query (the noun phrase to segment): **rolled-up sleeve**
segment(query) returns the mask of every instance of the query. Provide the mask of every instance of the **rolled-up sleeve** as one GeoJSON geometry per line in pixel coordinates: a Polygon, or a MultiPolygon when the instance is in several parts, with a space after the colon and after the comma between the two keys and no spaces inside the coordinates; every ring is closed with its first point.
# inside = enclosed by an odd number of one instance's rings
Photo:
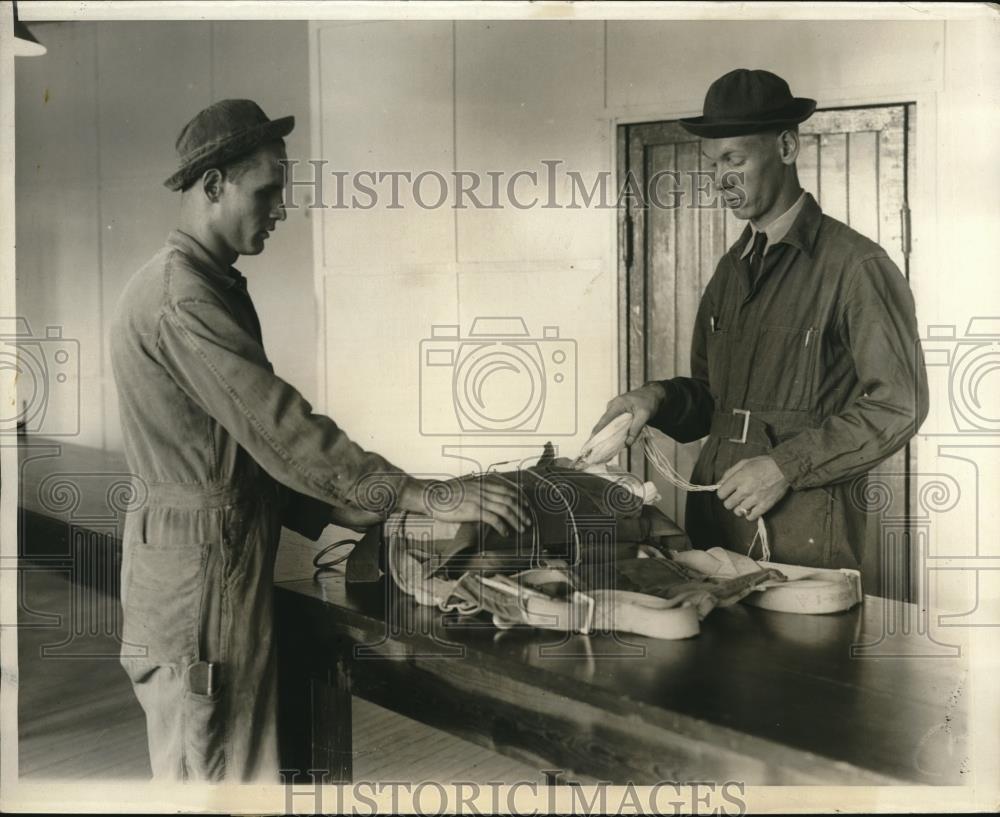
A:
{"type": "Polygon", "coordinates": [[[903,275],[889,257],[881,255],[859,261],[849,278],[838,330],[852,357],[861,393],[844,411],[827,417],[818,427],[805,430],[776,446],[771,455],[793,488],[806,488],[843,481],[864,473],[903,447],[917,430],[928,412],[928,388],[912,295],[903,275]]]}
{"type": "MultiPolygon", "coordinates": [[[[237,322],[224,303],[206,292],[203,296],[177,300],[164,307],[158,323],[157,351],[167,371],[195,403],[220,423],[274,479],[298,493],[330,505],[387,514],[394,509],[406,478],[405,473],[377,454],[361,449],[331,418],[313,413],[311,405],[296,389],[275,374],[260,343],[237,322]]],[[[316,520],[322,513],[320,507],[309,503],[309,520],[316,520]]],[[[316,522],[311,522],[306,529],[314,531],[316,522]]]]}

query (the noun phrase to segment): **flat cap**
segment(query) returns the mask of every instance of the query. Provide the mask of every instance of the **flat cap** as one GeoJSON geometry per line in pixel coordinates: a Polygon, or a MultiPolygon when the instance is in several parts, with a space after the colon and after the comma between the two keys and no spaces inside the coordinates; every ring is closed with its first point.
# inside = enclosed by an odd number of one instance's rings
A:
{"type": "Polygon", "coordinates": [[[293,115],[270,120],[255,101],[244,99],[226,99],[215,103],[204,109],[185,125],[177,139],[176,146],[180,161],[179,169],[163,183],[170,190],[182,190],[208,169],[219,166],[254,151],[259,146],[275,139],[282,138],[293,130],[295,122],[293,115]]]}

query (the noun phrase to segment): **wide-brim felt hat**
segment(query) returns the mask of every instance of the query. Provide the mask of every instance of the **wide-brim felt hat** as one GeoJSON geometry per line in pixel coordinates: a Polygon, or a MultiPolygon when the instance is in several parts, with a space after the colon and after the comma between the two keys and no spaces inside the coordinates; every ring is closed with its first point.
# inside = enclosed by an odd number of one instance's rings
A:
{"type": "Polygon", "coordinates": [[[252,152],[262,144],[284,137],[293,130],[295,122],[294,115],[271,120],[255,102],[245,99],[226,99],[215,103],[198,113],[182,130],[175,143],[180,160],[179,169],[163,183],[170,190],[183,190],[208,169],[219,166],[252,152]]]}
{"type": "Polygon", "coordinates": [[[793,96],[787,82],[777,75],[765,70],[735,69],[714,81],[706,94],[702,116],[679,119],[680,124],[690,133],[707,138],[719,138],[749,134],[798,124],[812,115],[816,107],[816,100],[793,96]]]}

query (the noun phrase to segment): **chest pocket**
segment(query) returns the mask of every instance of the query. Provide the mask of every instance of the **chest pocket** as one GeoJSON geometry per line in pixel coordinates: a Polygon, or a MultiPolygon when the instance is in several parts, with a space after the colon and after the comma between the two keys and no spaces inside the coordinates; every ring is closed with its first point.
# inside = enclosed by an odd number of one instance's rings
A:
{"type": "Polygon", "coordinates": [[[820,343],[818,330],[766,325],[761,327],[755,347],[747,393],[749,408],[791,410],[809,410],[813,408],[820,343]]]}

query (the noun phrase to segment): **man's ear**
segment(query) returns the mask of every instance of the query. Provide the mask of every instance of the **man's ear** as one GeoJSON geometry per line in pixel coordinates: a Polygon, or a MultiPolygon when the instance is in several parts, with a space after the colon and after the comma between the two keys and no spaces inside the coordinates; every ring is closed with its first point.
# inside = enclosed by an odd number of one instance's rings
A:
{"type": "Polygon", "coordinates": [[[779,155],[783,164],[787,165],[791,165],[795,163],[800,149],[799,135],[797,129],[789,129],[780,132],[778,138],[778,143],[779,155]]]}
{"type": "Polygon", "coordinates": [[[211,203],[217,203],[221,197],[224,181],[221,171],[216,168],[212,168],[204,172],[201,181],[202,187],[206,197],[211,203]]]}

